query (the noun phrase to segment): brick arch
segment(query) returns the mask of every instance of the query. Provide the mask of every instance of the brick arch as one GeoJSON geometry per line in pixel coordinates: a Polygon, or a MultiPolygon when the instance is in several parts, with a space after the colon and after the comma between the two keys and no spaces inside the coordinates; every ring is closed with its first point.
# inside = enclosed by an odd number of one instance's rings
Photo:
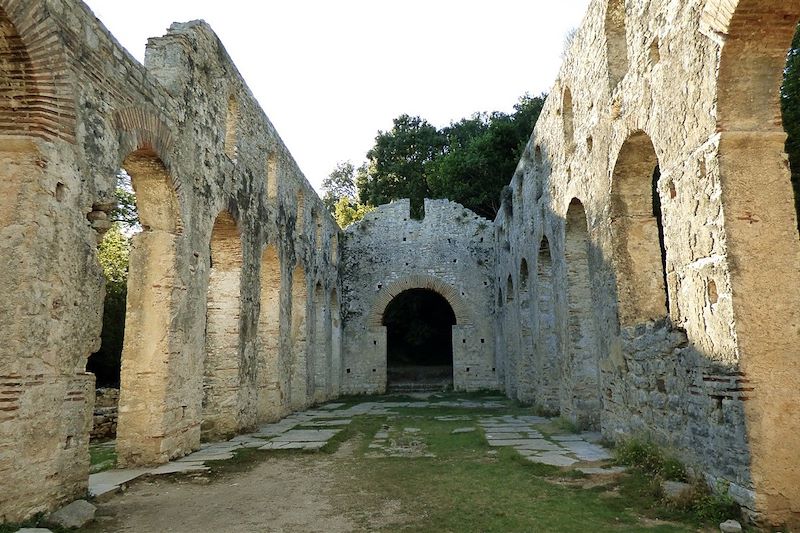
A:
{"type": "Polygon", "coordinates": [[[129,153],[140,150],[147,150],[153,152],[161,161],[167,169],[171,169],[173,147],[174,143],[171,129],[156,111],[138,107],[128,107],[115,111],[113,118],[114,126],[120,134],[120,157],[124,159],[129,153]]]}
{"type": "Polygon", "coordinates": [[[472,320],[463,300],[454,288],[439,278],[428,275],[412,275],[394,282],[380,291],[372,307],[367,322],[370,327],[381,327],[383,323],[383,315],[390,302],[402,292],[412,289],[426,289],[434,291],[447,300],[454,312],[456,319],[456,324],[460,326],[472,324],[472,320]]]}
{"type": "Polygon", "coordinates": [[[723,42],[717,78],[717,123],[719,131],[769,131],[783,133],[780,100],[780,90],[787,53],[800,16],[800,3],[796,1],[752,0],[710,0],[705,7],[701,20],[701,31],[725,36],[723,42]]]}
{"type": "Polygon", "coordinates": [[[26,135],[49,139],[59,138],[74,143],[76,117],[74,92],[59,30],[54,23],[45,3],[26,0],[1,0],[0,5],[0,33],[3,37],[0,41],[0,76],[8,83],[0,84],[0,135],[26,135]]]}

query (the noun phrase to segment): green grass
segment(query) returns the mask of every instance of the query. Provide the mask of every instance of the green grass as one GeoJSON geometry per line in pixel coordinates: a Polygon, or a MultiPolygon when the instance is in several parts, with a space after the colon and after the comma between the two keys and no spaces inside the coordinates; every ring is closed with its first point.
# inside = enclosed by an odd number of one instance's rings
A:
{"type": "Polygon", "coordinates": [[[90,456],[91,472],[96,473],[116,467],[117,456],[115,447],[107,444],[102,444],[98,445],[89,445],[90,456]]]}
{"type": "Polygon", "coordinates": [[[621,494],[654,517],[682,521],[696,525],[713,524],[732,518],[739,519],[741,512],[739,507],[727,493],[727,487],[719,487],[713,492],[702,479],[691,480],[683,464],[649,440],[631,439],[618,444],[615,449],[617,463],[630,466],[631,471],[621,484],[620,490],[621,494]],[[664,497],[661,486],[663,480],[692,482],[692,487],[688,494],[676,500],[668,500],[664,497]]]}
{"type": "MultiPolygon", "coordinates": [[[[444,400],[485,398],[489,393],[471,394],[441,393],[427,400],[434,406],[391,408],[393,415],[358,415],[321,449],[321,455],[337,453],[346,445],[347,449],[325,465],[332,470],[338,507],[363,530],[417,532],[589,532],[596,533],[627,531],[688,532],[732,516],[724,501],[699,487],[690,501],[667,505],[661,492],[660,479],[686,476],[681,465],[647,443],[623,444],[617,448],[619,462],[633,465],[628,475],[598,479],[574,469],[564,469],[530,462],[509,447],[490,448],[478,423],[480,417],[535,414],[533,408],[506,401],[503,409],[467,408],[434,405],[444,400]],[[424,453],[434,457],[387,457],[383,451],[369,448],[377,431],[389,427],[389,440],[398,443],[424,442],[424,453]],[[388,501],[398,503],[397,522],[375,522],[388,501]],[[475,427],[473,432],[453,434],[454,428],[475,427]],[[466,420],[435,420],[441,416],[470,417],[466,420]],[[413,434],[402,430],[411,427],[420,429],[413,434]]],[[[210,462],[212,478],[244,471],[272,457],[299,457],[314,462],[315,453],[301,450],[262,450],[246,448],[237,450],[232,459],[210,462]]],[[[536,427],[546,435],[570,433],[577,429],[564,419],[553,419],[536,427]]],[[[345,407],[367,401],[409,401],[400,396],[358,397],[344,399],[345,407]]],[[[98,451],[97,460],[106,459],[98,451]]]]}
{"type": "MultiPolygon", "coordinates": [[[[554,483],[556,479],[564,478],[580,482],[582,474],[526,461],[510,448],[501,448],[493,455],[480,431],[452,435],[451,430],[476,422],[435,420],[431,417],[412,415],[397,417],[387,421],[385,417],[358,417],[351,426],[352,434],[359,439],[355,460],[340,466],[358,479],[358,490],[353,495],[353,507],[358,508],[365,498],[375,505],[388,500],[400,500],[404,509],[411,510],[411,522],[388,526],[384,531],[499,532],[528,531],[643,531],[673,532],[694,530],[678,523],[646,527],[628,500],[607,487],[587,489],[554,483]],[[390,438],[405,427],[421,428],[415,436],[425,441],[428,452],[435,454],[436,458],[361,458],[374,434],[384,423],[391,426],[390,438]]],[[[365,517],[363,527],[369,527],[365,517]]]]}

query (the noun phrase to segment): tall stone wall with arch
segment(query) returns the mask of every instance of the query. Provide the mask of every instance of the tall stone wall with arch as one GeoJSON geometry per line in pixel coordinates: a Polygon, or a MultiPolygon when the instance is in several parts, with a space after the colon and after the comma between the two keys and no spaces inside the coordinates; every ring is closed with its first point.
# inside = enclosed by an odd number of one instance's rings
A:
{"type": "Polygon", "coordinates": [[[452,329],[453,351],[453,382],[455,390],[497,389],[499,385],[495,355],[493,323],[486,307],[494,292],[492,224],[459,204],[445,200],[426,200],[423,220],[411,218],[409,200],[400,200],[379,207],[346,229],[342,250],[343,360],[342,390],[347,393],[372,393],[385,391],[387,383],[387,357],[386,328],[382,322],[383,312],[395,296],[409,289],[430,289],[445,297],[455,314],[456,322],[452,329]]]}
{"type": "MultiPolygon", "coordinates": [[[[96,245],[109,226],[118,172],[123,168],[131,175],[143,229],[132,241],[117,448],[121,465],[161,463],[199,448],[201,433],[212,439],[232,434],[334,395],[340,378],[306,372],[295,376],[295,331],[311,345],[331,346],[332,327],[315,327],[311,319],[292,325],[293,310],[312,318],[323,300],[322,320],[334,322],[327,301],[341,290],[336,262],[339,228],[312,189],[211,29],[202,21],[174,24],[164,36],[149,40],[144,65],[135,62],[80,1],[1,0],[0,7],[0,347],[0,521],[18,521],[86,494],[95,378],[85,372],[87,357],[99,347],[104,291],[96,245]],[[292,299],[293,271],[304,271],[305,299],[292,299]],[[312,300],[316,287],[325,297],[312,300]]],[[[341,365],[326,358],[320,372],[332,372],[341,365]]],[[[301,359],[314,368],[314,351],[301,359]]]]}
{"type": "MultiPolygon", "coordinates": [[[[525,349],[512,353],[505,369],[508,393],[559,413],[616,441],[633,436],[650,438],[671,449],[750,510],[776,524],[800,519],[800,463],[794,451],[800,444],[800,245],[780,117],[779,92],[787,51],[800,16],[800,1],[758,0],[593,0],[568,50],[554,87],[511,181],[512,191],[496,220],[496,280],[511,278],[516,292],[521,261],[539,275],[532,287],[534,345],[533,364],[521,360],[525,349]],[[574,205],[583,206],[585,244],[576,247],[574,205]],[[539,377],[513,371],[520,366],[541,369],[539,377]],[[590,329],[596,339],[586,344],[590,329]]],[[[513,345],[525,337],[513,324],[521,311],[518,298],[496,298],[499,344],[513,345]]]]}
{"type": "Polygon", "coordinates": [[[447,200],[426,200],[423,220],[412,220],[407,199],[380,207],[343,233],[335,225],[209,26],[200,21],[177,23],[148,43],[144,66],[132,59],[81,2],[69,0],[0,0],[0,522],[21,520],[86,494],[94,378],[85,372],[87,357],[99,347],[104,287],[96,246],[109,226],[118,172],[130,173],[143,226],[131,253],[118,437],[119,462],[130,466],[164,462],[198,448],[201,439],[227,436],[343,393],[375,393],[386,388],[386,331],[381,318],[392,297],[409,288],[437,291],[453,308],[454,387],[460,390],[493,389],[603,433],[608,439],[649,438],[669,448],[761,519],[774,524],[800,522],[800,246],[781,123],[779,93],[786,53],[800,16],[800,0],[592,0],[493,222],[447,200]]]}

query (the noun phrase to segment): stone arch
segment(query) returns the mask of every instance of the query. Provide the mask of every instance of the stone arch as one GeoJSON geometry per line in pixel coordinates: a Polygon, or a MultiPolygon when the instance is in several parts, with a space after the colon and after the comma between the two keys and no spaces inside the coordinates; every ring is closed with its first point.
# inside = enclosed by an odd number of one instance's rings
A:
{"type": "Polygon", "coordinates": [[[512,274],[508,274],[506,282],[506,302],[512,302],[514,299],[514,286],[512,274]]]}
{"type": "Polygon", "coordinates": [[[561,111],[562,115],[562,123],[565,145],[570,152],[573,148],[575,143],[574,120],[574,109],[571,91],[569,87],[565,86],[563,90],[562,99],[562,107],[561,111]]]}
{"type": "Polygon", "coordinates": [[[720,137],[717,158],[731,291],[729,296],[720,294],[720,299],[730,296],[739,358],[736,370],[746,377],[753,392],[744,404],[751,464],[757,510],[774,523],[781,523],[792,517],[797,521],[797,507],[790,503],[800,501],[800,471],[797,467],[796,447],[787,446],[786,442],[797,442],[800,426],[797,408],[800,403],[800,372],[797,365],[797,347],[800,343],[800,243],[797,232],[797,215],[785,151],[786,134],[782,128],[780,93],[787,53],[800,16],[800,3],[758,0],[720,1],[708,1],[702,20],[712,32],[724,35],[717,77],[717,131],[720,137]]]}
{"type": "Polygon", "coordinates": [[[225,127],[224,150],[226,155],[231,159],[235,161],[238,155],[239,145],[238,147],[239,127],[239,102],[235,93],[232,90],[228,97],[226,118],[225,127]]]}
{"type": "MultiPolygon", "coordinates": [[[[152,150],[129,144],[135,148],[121,161],[131,178],[143,231],[133,236],[130,257],[120,387],[120,414],[118,424],[117,449],[120,464],[140,464],[166,461],[173,451],[152,443],[170,439],[169,431],[184,432],[187,426],[196,425],[197,405],[181,422],[166,426],[165,413],[171,408],[170,393],[166,388],[170,378],[173,360],[179,340],[173,323],[174,309],[182,282],[178,272],[178,250],[181,214],[171,175],[159,157],[152,150]],[[140,401],[145,390],[152,405],[140,401]]],[[[186,381],[200,388],[200,379],[198,375],[186,381]]],[[[171,445],[178,445],[173,439],[171,445]]]]}
{"type": "Polygon", "coordinates": [[[539,248],[538,254],[536,282],[538,331],[536,333],[536,362],[535,369],[537,380],[536,403],[550,412],[555,413],[559,412],[559,391],[561,379],[560,369],[561,361],[556,321],[554,279],[552,254],[548,238],[543,235],[539,248]]]}
{"type": "Polygon", "coordinates": [[[439,278],[427,275],[412,275],[396,281],[383,288],[376,298],[369,315],[368,326],[377,328],[383,325],[383,315],[388,304],[399,294],[410,289],[429,289],[439,294],[446,299],[455,313],[457,326],[470,325],[474,323],[469,314],[465,303],[453,287],[439,278]]]}
{"type": "Polygon", "coordinates": [[[60,31],[54,23],[44,3],[32,2],[25,0],[8,0],[0,10],[0,67],[0,135],[20,135],[37,137],[45,139],[62,139],[72,143],[75,139],[76,120],[75,101],[69,75],[68,64],[61,44],[60,31]]]}
{"type": "Polygon", "coordinates": [[[305,228],[305,194],[302,188],[297,190],[295,198],[295,234],[299,236],[304,234],[305,228]]]}
{"type": "Polygon", "coordinates": [[[330,311],[328,306],[329,300],[326,295],[322,282],[318,281],[315,285],[314,292],[314,342],[315,348],[313,352],[314,384],[314,402],[322,402],[330,398],[331,353],[331,328],[330,311]]]}
{"type": "Polygon", "coordinates": [[[267,199],[272,200],[277,197],[278,187],[278,158],[275,150],[270,150],[267,155],[266,166],[266,185],[267,199]]]}
{"type": "Polygon", "coordinates": [[[519,324],[520,328],[519,343],[519,360],[517,364],[517,395],[519,400],[527,403],[533,402],[536,388],[534,383],[535,377],[533,329],[533,312],[531,306],[529,284],[529,272],[527,260],[523,257],[520,261],[518,283],[519,309],[519,324]]]}
{"type": "Polygon", "coordinates": [[[586,213],[582,203],[577,199],[572,199],[566,213],[565,236],[565,250],[568,318],[567,325],[567,348],[562,368],[561,413],[581,427],[599,428],[601,403],[600,397],[598,344],[594,316],[591,277],[589,263],[589,237],[586,213]]]}
{"type": "Polygon", "coordinates": [[[666,280],[666,255],[660,213],[661,204],[656,183],[660,174],[659,163],[653,143],[646,133],[638,131],[630,135],[621,148],[613,170],[611,189],[611,223],[614,264],[617,280],[618,307],[620,326],[627,326],[668,316],[669,302],[666,280]]]}
{"type": "Polygon", "coordinates": [[[313,370],[309,368],[310,362],[308,355],[308,328],[307,321],[308,299],[308,291],[306,274],[302,264],[297,263],[292,273],[291,286],[291,327],[290,331],[291,353],[290,378],[290,404],[292,409],[301,409],[307,406],[310,398],[309,391],[310,378],[313,374],[313,370]]]}
{"type": "Polygon", "coordinates": [[[331,384],[332,394],[334,397],[340,395],[341,385],[342,334],[341,306],[339,294],[336,288],[332,288],[330,296],[331,339],[331,384]]]}
{"type": "Polygon", "coordinates": [[[282,387],[284,381],[281,376],[283,355],[281,348],[281,285],[282,271],[279,251],[275,244],[269,244],[264,247],[261,257],[260,266],[260,310],[258,324],[258,414],[258,420],[274,420],[279,418],[283,411],[284,398],[287,393],[282,387]]]}
{"type": "Polygon", "coordinates": [[[705,9],[706,14],[715,9],[720,12],[717,17],[717,27],[713,29],[726,35],[720,58],[717,86],[717,126],[720,131],[753,131],[782,133],[780,99],[780,91],[787,54],[800,16],[800,6],[795,2],[782,2],[758,0],[719,1],[709,1],[705,9]]]}
{"type": "MultiPolygon", "coordinates": [[[[162,117],[157,110],[138,106],[133,106],[116,110],[113,116],[113,123],[119,134],[120,153],[124,154],[137,150],[146,150],[155,152],[167,170],[172,168],[172,156],[174,148],[172,129],[162,117]]],[[[178,186],[177,182],[173,185],[178,186]]]]}
{"type": "Polygon", "coordinates": [[[629,64],[627,40],[625,0],[608,0],[606,7],[605,23],[604,28],[606,40],[606,47],[607,63],[609,86],[612,91],[619,85],[629,69],[629,64]]]}
{"type": "Polygon", "coordinates": [[[523,257],[520,261],[519,280],[519,291],[521,296],[524,292],[526,295],[528,291],[529,273],[528,268],[528,264],[527,260],[523,257]]]}
{"type": "Polygon", "coordinates": [[[217,216],[214,222],[210,240],[209,269],[207,296],[206,339],[206,355],[204,363],[204,380],[203,384],[204,400],[202,431],[209,438],[225,436],[236,432],[238,428],[241,359],[240,328],[241,301],[240,296],[243,259],[241,234],[236,219],[227,211],[223,210],[217,216]]]}
{"type": "Polygon", "coordinates": [[[319,209],[313,209],[314,237],[314,248],[318,254],[322,252],[323,236],[323,219],[319,209]]]}

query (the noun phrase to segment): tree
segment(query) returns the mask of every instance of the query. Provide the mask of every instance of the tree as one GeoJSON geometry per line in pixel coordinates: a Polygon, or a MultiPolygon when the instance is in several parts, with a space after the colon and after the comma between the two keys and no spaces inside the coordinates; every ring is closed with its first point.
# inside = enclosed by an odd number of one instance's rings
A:
{"type": "Polygon", "coordinates": [[[348,199],[355,202],[357,198],[356,177],[356,169],[352,162],[347,161],[345,162],[339,162],[336,167],[322,183],[322,187],[325,191],[323,198],[323,202],[331,213],[335,213],[335,207],[341,199],[348,199]]]}
{"type": "Polygon", "coordinates": [[[98,246],[98,258],[106,280],[106,296],[104,304],[100,349],[89,357],[86,369],[96,375],[98,385],[115,386],[119,384],[120,362],[124,336],[130,239],[124,232],[120,222],[114,222],[98,246]]]}
{"type": "Polygon", "coordinates": [[[359,221],[369,212],[376,209],[372,206],[355,202],[345,197],[343,197],[335,204],[334,217],[339,226],[344,229],[353,223],[359,221]]]}
{"type": "Polygon", "coordinates": [[[800,230],[800,24],[793,38],[787,58],[786,68],[784,74],[784,82],[781,89],[781,103],[784,128],[787,134],[786,149],[789,159],[796,206],[798,214],[798,226],[800,230]]]}
{"type": "Polygon", "coordinates": [[[387,132],[380,131],[375,140],[375,145],[367,154],[368,164],[363,175],[358,176],[357,181],[359,196],[362,202],[371,205],[380,205],[399,198],[409,198],[412,205],[412,216],[419,218],[422,213],[423,201],[430,193],[426,176],[428,168],[435,159],[443,153],[446,141],[445,136],[438,130],[424,119],[404,114],[394,120],[392,129],[387,132]]]}
{"type": "Polygon", "coordinates": [[[120,224],[120,230],[129,235],[141,231],[141,227],[135,201],[135,194],[132,185],[131,178],[124,169],[121,169],[117,175],[117,186],[115,190],[117,205],[111,212],[111,220],[120,224]]]}
{"type": "Polygon", "coordinates": [[[401,198],[410,198],[412,205],[412,216],[419,217],[422,213],[422,206],[424,197],[447,198],[458,202],[487,218],[495,218],[498,209],[500,191],[511,179],[545,101],[546,95],[535,97],[526,94],[516,103],[513,114],[499,113],[479,113],[438,130],[422,118],[402,115],[395,120],[391,132],[379,132],[375,145],[367,155],[369,164],[356,179],[359,195],[370,204],[377,205],[401,198]]]}

